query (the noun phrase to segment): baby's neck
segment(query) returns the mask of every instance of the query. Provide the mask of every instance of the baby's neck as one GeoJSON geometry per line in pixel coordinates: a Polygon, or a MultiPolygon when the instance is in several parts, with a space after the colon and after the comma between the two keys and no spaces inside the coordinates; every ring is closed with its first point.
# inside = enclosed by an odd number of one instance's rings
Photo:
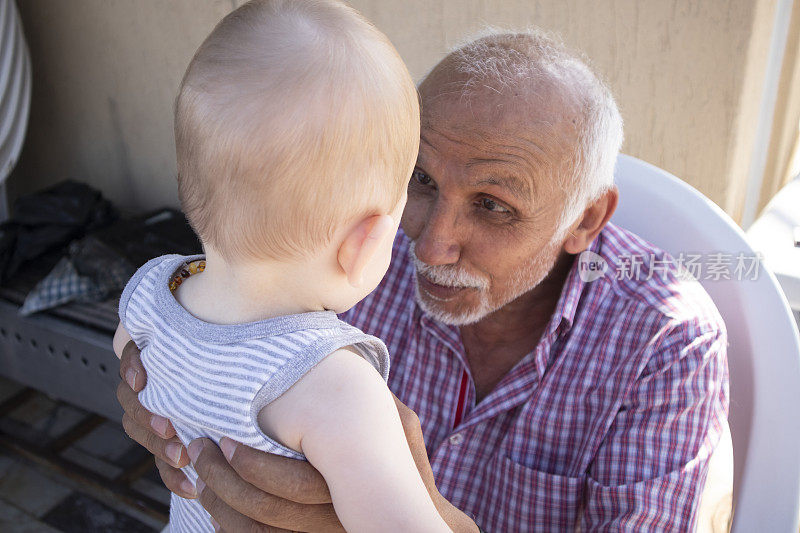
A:
{"type": "Polygon", "coordinates": [[[191,314],[204,321],[216,324],[239,324],[299,313],[325,310],[321,300],[317,297],[307,276],[302,275],[301,269],[294,269],[278,264],[271,265],[261,264],[257,267],[250,265],[233,266],[210,254],[206,259],[205,270],[184,280],[174,293],[177,300],[191,314]]]}

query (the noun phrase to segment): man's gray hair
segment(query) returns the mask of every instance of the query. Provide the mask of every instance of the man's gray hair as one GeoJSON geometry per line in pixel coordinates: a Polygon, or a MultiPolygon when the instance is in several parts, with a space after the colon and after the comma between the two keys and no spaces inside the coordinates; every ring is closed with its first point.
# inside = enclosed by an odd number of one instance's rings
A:
{"type": "Polygon", "coordinates": [[[462,93],[467,98],[473,91],[486,87],[502,92],[519,88],[533,81],[545,80],[555,86],[566,102],[577,109],[575,126],[577,141],[565,169],[557,169],[556,178],[566,197],[566,204],[556,234],[560,240],[590,202],[596,199],[613,186],[615,162],[623,140],[623,121],[610,90],[581,57],[567,48],[559,39],[538,29],[510,32],[490,27],[454,48],[447,60],[467,79],[460,82],[462,93]]]}

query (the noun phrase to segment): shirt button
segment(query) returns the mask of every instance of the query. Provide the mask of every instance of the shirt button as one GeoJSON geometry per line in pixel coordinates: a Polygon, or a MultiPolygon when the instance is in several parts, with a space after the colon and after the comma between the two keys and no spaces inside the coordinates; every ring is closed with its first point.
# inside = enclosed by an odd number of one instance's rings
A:
{"type": "Polygon", "coordinates": [[[460,445],[463,441],[464,439],[462,434],[461,433],[457,433],[455,434],[454,434],[449,437],[449,441],[452,445],[456,446],[460,445]]]}

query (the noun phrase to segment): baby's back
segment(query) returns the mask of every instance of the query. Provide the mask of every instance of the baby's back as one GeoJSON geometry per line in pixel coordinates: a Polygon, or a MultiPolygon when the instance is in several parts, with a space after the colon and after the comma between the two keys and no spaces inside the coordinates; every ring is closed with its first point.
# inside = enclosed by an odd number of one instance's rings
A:
{"type": "MultiPolygon", "coordinates": [[[[147,385],[138,397],[145,408],[170,420],[183,444],[204,436],[218,443],[223,435],[260,450],[302,460],[304,456],[269,437],[258,427],[257,416],[262,408],[281,395],[327,355],[343,346],[353,346],[387,378],[388,374],[388,355],[382,342],[339,320],[333,312],[312,312],[235,325],[210,324],[193,316],[177,302],[169,288],[174,275],[186,277],[198,271],[203,256],[168,255],[154,259],[141,267],[127,285],[120,301],[119,312],[121,322],[141,351],[141,358],[147,373],[147,385]]],[[[208,515],[196,500],[188,500],[172,495],[170,522],[172,531],[213,531],[208,515]]],[[[193,484],[198,475],[190,464],[183,470],[193,484]]]]}

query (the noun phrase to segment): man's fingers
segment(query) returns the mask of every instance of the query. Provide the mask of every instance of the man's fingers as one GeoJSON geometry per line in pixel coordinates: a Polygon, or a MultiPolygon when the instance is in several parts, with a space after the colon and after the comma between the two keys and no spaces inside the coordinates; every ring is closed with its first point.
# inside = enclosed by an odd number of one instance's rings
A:
{"type": "Polygon", "coordinates": [[[185,498],[195,498],[195,488],[178,468],[185,466],[190,462],[184,446],[177,438],[172,424],[165,418],[153,414],[143,407],[139,401],[137,392],[143,389],[146,384],[146,372],[141,362],[139,350],[133,341],[128,341],[120,355],[120,375],[122,379],[117,388],[117,398],[124,411],[122,422],[124,428],[129,437],[143,446],[155,456],[155,462],[165,486],[171,491],[185,498]]]}
{"type": "Polygon", "coordinates": [[[391,393],[396,405],[405,433],[416,433],[421,427],[419,419],[415,412],[398,399],[394,393],[391,393]]]}
{"type": "Polygon", "coordinates": [[[156,457],[155,463],[161,478],[167,489],[181,497],[193,500],[196,496],[196,492],[195,488],[183,472],[179,469],[172,466],[166,462],[156,457]]]}
{"type": "Polygon", "coordinates": [[[158,434],[161,438],[168,439],[174,437],[176,434],[172,425],[166,418],[153,414],[142,406],[136,393],[124,381],[119,383],[117,390],[117,398],[125,413],[139,425],[145,427],[158,434]]]}
{"type": "Polygon", "coordinates": [[[145,427],[149,427],[152,414],[143,407],[140,402],[136,393],[124,382],[120,382],[117,388],[117,398],[125,413],[138,424],[145,427]]]}
{"type": "Polygon", "coordinates": [[[227,532],[280,533],[289,533],[289,530],[274,527],[264,524],[260,524],[252,519],[245,516],[231,508],[210,489],[204,489],[200,495],[199,500],[203,506],[213,518],[219,527],[216,531],[227,532]]]}
{"type": "Polygon", "coordinates": [[[204,494],[209,490],[234,510],[254,520],[258,523],[293,530],[321,532],[341,532],[343,529],[330,504],[312,505],[294,502],[267,493],[258,489],[240,477],[226,460],[219,448],[207,439],[199,439],[190,444],[190,451],[194,457],[194,467],[203,483],[198,482],[198,495],[202,504],[211,496],[204,494]]]}
{"type": "Polygon", "coordinates": [[[144,387],[146,383],[146,373],[140,359],[140,351],[131,339],[124,347],[120,359],[120,377],[127,382],[132,389],[137,392],[141,391],[144,387]]]}
{"type": "Polygon", "coordinates": [[[164,438],[170,438],[176,435],[175,431],[171,423],[166,418],[154,415],[143,407],[139,401],[137,391],[141,390],[146,383],[146,373],[140,359],[140,353],[134,342],[130,341],[125,345],[120,362],[120,375],[124,380],[117,386],[117,398],[123,409],[127,413],[141,425],[152,427],[154,431],[164,438]]]}
{"type": "Polygon", "coordinates": [[[175,437],[168,439],[164,439],[152,432],[151,428],[140,425],[127,413],[124,413],[122,421],[123,427],[128,436],[147,449],[151,453],[158,458],[178,468],[185,466],[189,463],[188,455],[185,449],[179,440],[175,437]]]}
{"type": "Polygon", "coordinates": [[[290,458],[263,452],[224,437],[219,444],[231,467],[246,481],[265,492],[295,502],[309,504],[325,504],[331,502],[330,492],[324,478],[310,463],[298,461],[290,458]]]}
{"type": "Polygon", "coordinates": [[[413,455],[420,452],[420,447],[427,458],[427,453],[425,452],[424,439],[419,418],[415,412],[409,408],[403,403],[392,393],[405,434],[413,455]]]}

